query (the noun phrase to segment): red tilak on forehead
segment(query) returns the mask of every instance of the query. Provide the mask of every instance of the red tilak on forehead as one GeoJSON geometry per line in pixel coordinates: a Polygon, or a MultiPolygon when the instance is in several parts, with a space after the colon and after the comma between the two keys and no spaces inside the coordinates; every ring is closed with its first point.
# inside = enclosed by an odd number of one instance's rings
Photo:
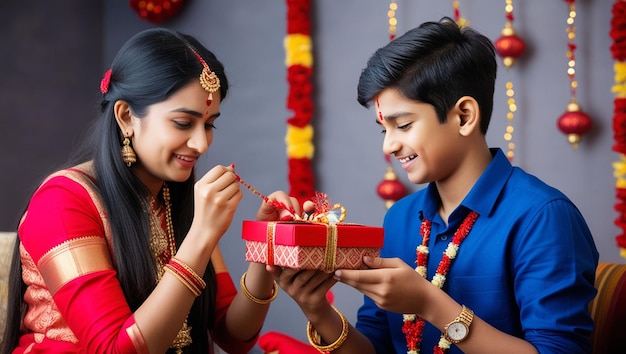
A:
{"type": "Polygon", "coordinates": [[[380,121],[382,122],[384,120],[383,117],[382,113],[380,109],[380,105],[378,97],[376,97],[375,101],[378,112],[378,116],[380,121]]]}

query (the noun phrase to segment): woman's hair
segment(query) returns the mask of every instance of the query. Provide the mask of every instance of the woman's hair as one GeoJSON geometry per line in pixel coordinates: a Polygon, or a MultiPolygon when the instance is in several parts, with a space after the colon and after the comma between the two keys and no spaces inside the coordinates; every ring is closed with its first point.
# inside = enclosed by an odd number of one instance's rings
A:
{"type": "MultiPolygon", "coordinates": [[[[184,86],[199,79],[203,66],[194,53],[198,53],[220,80],[220,93],[222,101],[226,97],[228,85],[223,66],[212,53],[191,36],[164,28],[153,28],[138,33],[125,43],[113,60],[109,85],[100,105],[102,114],[93,127],[91,136],[85,141],[92,143],[86,156],[93,160],[98,187],[107,211],[112,234],[113,260],[123,292],[132,311],[136,310],[152,292],[157,282],[157,267],[150,248],[150,217],[146,211],[149,193],[146,188],[122,160],[120,150],[123,137],[114,115],[115,101],[122,100],[128,103],[133,116],[144,117],[150,105],[166,100],[184,86]]],[[[211,262],[204,275],[207,287],[194,303],[188,318],[188,323],[192,328],[193,343],[184,352],[209,352],[209,332],[213,327],[215,316],[216,277],[211,262]]],[[[176,242],[178,247],[190,228],[193,217],[193,189],[196,174],[192,173],[189,179],[183,182],[167,182],[170,190],[174,230],[176,242]]],[[[21,270],[19,251],[15,254],[12,267],[11,300],[10,309],[15,309],[9,319],[14,332],[7,331],[6,341],[10,340],[14,347],[19,337],[19,323],[24,310],[23,298],[24,286],[20,276],[21,270]]],[[[5,343],[2,352],[9,351],[9,345],[5,343]]]]}
{"type": "Polygon", "coordinates": [[[481,132],[486,135],[493,108],[493,96],[497,70],[494,44],[487,37],[468,27],[459,27],[451,18],[445,17],[438,22],[426,22],[402,35],[376,51],[368,61],[360,76],[357,92],[357,101],[366,108],[383,89],[394,87],[398,89],[401,94],[410,99],[433,105],[440,122],[445,122],[447,113],[462,96],[471,96],[478,102],[481,112],[481,132]]]}

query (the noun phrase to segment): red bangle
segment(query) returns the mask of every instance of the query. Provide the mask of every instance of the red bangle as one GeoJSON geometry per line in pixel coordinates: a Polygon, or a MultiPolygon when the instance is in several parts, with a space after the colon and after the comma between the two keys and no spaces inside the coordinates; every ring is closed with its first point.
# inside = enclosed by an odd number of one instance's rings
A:
{"type": "Polygon", "coordinates": [[[172,267],[182,276],[190,283],[194,285],[198,289],[201,291],[206,287],[206,283],[193,269],[183,262],[175,258],[171,258],[168,264],[172,267]]]}

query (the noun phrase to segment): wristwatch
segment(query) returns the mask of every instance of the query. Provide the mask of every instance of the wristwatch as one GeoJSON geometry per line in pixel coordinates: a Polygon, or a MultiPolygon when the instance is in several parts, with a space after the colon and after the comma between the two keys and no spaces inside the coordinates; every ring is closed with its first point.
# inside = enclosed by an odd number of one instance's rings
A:
{"type": "Polygon", "coordinates": [[[462,310],[458,317],[444,327],[444,331],[443,334],[445,339],[453,344],[457,344],[466,339],[469,334],[470,330],[470,326],[472,322],[473,318],[473,311],[464,305],[463,304],[462,310]]]}

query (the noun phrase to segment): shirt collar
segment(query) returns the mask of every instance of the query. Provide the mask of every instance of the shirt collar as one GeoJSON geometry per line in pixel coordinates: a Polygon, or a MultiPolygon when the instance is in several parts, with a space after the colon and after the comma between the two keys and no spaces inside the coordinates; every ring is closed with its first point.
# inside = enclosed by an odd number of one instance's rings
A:
{"type": "MultiPolygon", "coordinates": [[[[492,160],[460,205],[452,214],[456,214],[459,208],[469,209],[475,211],[480,215],[488,216],[495,206],[497,198],[500,194],[513,170],[511,163],[506,157],[502,150],[498,148],[491,148],[492,160]]],[[[429,198],[426,198],[423,211],[425,217],[430,220],[433,220],[438,211],[439,203],[439,197],[435,183],[431,182],[428,186],[428,192],[429,198]]],[[[467,214],[464,211],[463,215],[467,214]]]]}

